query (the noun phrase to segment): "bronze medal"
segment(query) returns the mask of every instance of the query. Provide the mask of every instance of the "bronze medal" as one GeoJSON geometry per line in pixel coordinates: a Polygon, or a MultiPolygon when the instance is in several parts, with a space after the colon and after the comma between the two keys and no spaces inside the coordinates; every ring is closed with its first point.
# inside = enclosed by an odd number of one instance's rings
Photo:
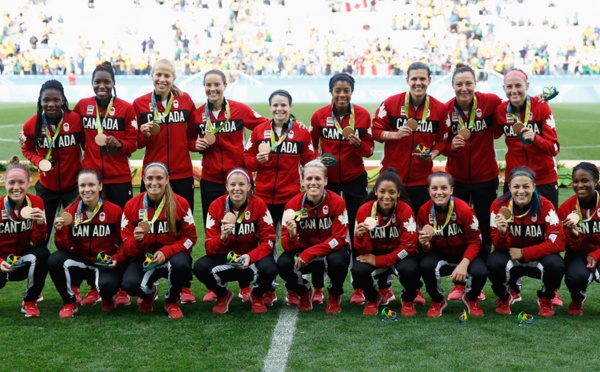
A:
{"type": "Polygon", "coordinates": [[[141,227],[143,229],[144,233],[149,233],[150,231],[150,224],[149,222],[144,220],[145,221],[141,221],[138,223],[138,227],[141,227]]]}
{"type": "Polygon", "coordinates": [[[353,135],[354,133],[354,129],[350,127],[345,127],[342,132],[342,134],[345,139],[349,139],[350,135],[353,135]]]}
{"type": "Polygon", "coordinates": [[[511,210],[507,207],[501,207],[498,212],[498,214],[502,215],[507,220],[511,219],[512,215],[512,214],[511,210]]]}
{"type": "Polygon", "coordinates": [[[288,223],[286,222],[293,219],[296,217],[296,214],[294,210],[292,209],[287,209],[283,214],[283,224],[284,224],[288,223]]]}
{"type": "Polygon", "coordinates": [[[31,217],[32,207],[28,206],[24,206],[26,207],[21,208],[20,213],[21,218],[24,219],[30,219],[31,217]]]}
{"type": "Polygon", "coordinates": [[[224,221],[228,224],[234,224],[236,221],[236,217],[234,213],[230,212],[229,212],[224,215],[223,220],[224,221]]]}
{"type": "Polygon", "coordinates": [[[567,219],[571,221],[575,225],[579,223],[580,219],[579,215],[576,213],[570,213],[567,217],[567,219]]]}
{"type": "Polygon", "coordinates": [[[259,154],[260,153],[269,153],[271,149],[271,147],[268,143],[264,142],[262,142],[258,147],[259,154]]]}
{"type": "Polygon", "coordinates": [[[46,172],[51,170],[52,168],[52,164],[49,160],[45,159],[44,159],[40,161],[38,165],[38,169],[43,172],[46,172]]]}
{"type": "Polygon", "coordinates": [[[216,136],[212,133],[206,133],[204,137],[204,138],[209,145],[213,145],[214,144],[216,140],[216,136]]]}
{"type": "Polygon", "coordinates": [[[151,123],[150,130],[151,135],[157,135],[159,134],[161,130],[160,125],[155,123],[151,123]]]}
{"type": "Polygon", "coordinates": [[[521,133],[524,128],[525,127],[523,123],[519,121],[513,125],[513,130],[517,135],[521,133]]]}
{"type": "Polygon", "coordinates": [[[68,212],[63,212],[61,216],[62,217],[64,221],[64,225],[67,226],[72,224],[73,220],[73,216],[68,212]]]}
{"type": "Polygon", "coordinates": [[[428,225],[423,226],[422,231],[426,233],[429,236],[433,236],[435,234],[435,230],[434,229],[431,225],[427,224],[428,225]]]}
{"type": "Polygon", "coordinates": [[[367,226],[368,230],[372,230],[376,228],[377,224],[377,221],[372,217],[367,217],[364,221],[365,225],[367,226]]]}
{"type": "Polygon", "coordinates": [[[405,126],[409,128],[413,131],[417,130],[418,126],[418,123],[416,119],[412,118],[411,118],[406,121],[405,126]]]}
{"type": "Polygon", "coordinates": [[[102,133],[98,133],[95,137],[95,143],[99,146],[105,146],[107,141],[107,137],[106,135],[102,133]]]}
{"type": "Polygon", "coordinates": [[[471,132],[470,130],[466,128],[463,128],[458,131],[458,135],[462,136],[465,141],[467,141],[469,140],[471,136],[471,132]]]}

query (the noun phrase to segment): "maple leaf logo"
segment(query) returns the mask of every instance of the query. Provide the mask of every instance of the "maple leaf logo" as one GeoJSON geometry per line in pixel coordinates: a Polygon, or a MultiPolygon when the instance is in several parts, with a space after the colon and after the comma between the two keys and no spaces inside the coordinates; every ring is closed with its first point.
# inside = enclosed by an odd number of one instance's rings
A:
{"type": "Polygon", "coordinates": [[[190,225],[195,225],[195,224],[191,209],[188,209],[186,216],[184,217],[184,221],[188,223],[190,225]]]}
{"type": "Polygon", "coordinates": [[[473,220],[470,226],[471,229],[475,231],[477,231],[479,228],[479,224],[478,220],[474,214],[473,219],[473,220]]]}
{"type": "Polygon", "coordinates": [[[545,221],[551,225],[557,225],[559,222],[559,220],[557,215],[553,208],[551,209],[545,219],[545,221]]]}
{"type": "Polygon", "coordinates": [[[379,109],[378,116],[380,118],[385,118],[383,117],[387,116],[387,112],[385,108],[385,104],[384,106],[383,102],[379,109]]]}
{"type": "Polygon", "coordinates": [[[412,215],[403,225],[406,230],[407,231],[411,233],[417,232],[416,231],[416,223],[412,215]]]}

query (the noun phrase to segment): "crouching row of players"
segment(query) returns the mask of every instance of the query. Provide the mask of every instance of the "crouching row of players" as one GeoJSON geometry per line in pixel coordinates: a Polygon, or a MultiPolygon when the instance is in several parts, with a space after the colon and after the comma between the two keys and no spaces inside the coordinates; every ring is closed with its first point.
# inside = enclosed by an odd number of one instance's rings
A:
{"type": "Polygon", "coordinates": [[[126,204],[124,211],[101,198],[102,180],[95,170],[82,170],[78,176],[79,196],[55,222],[57,251],[51,255],[42,245],[46,234],[42,199],[28,193],[29,169],[19,164],[10,165],[6,173],[7,194],[2,201],[2,241],[0,245],[0,288],[8,281],[29,279],[21,310],[29,317],[40,316],[36,303],[48,272],[64,302],[59,317],[72,317],[77,310],[76,295],[71,288],[72,281],[93,278],[101,297],[103,311],[115,310],[114,296],[121,289],[138,298],[138,312],[151,312],[158,294],[157,279],[166,277],[168,284],[164,308],[171,319],[183,316],[178,304],[179,294],[193,274],[217,296],[213,313],[226,313],[233,296],[226,283],[237,280],[243,288],[254,282],[250,295],[252,312],[262,313],[276,300],[273,283],[278,273],[286,283],[286,302],[302,311],[312,310],[314,290],[304,276],[324,267],[330,280],[326,313],[341,312],[341,297],[349,266],[356,286],[363,290],[367,301],[363,314],[376,315],[380,304],[391,301],[389,275],[397,274],[403,287],[401,315],[415,316],[415,304],[423,300],[419,289],[422,279],[432,302],[427,314],[431,317],[439,317],[447,306],[440,277],[450,275],[453,282],[466,287],[462,300],[472,316],[483,316],[478,299],[488,276],[497,297],[496,312],[510,315],[510,306],[519,290],[518,279],[527,276],[542,279],[543,285],[537,296],[541,316],[554,315],[552,301],[566,271],[566,284],[573,298],[567,313],[580,316],[588,282],[598,277],[596,265],[600,251],[593,242],[596,221],[600,221],[597,167],[583,162],[573,172],[575,195],[565,202],[557,214],[551,203],[536,193],[534,172],[524,167],[514,168],[509,177],[510,192],[495,201],[492,207],[491,234],[495,249],[486,262],[479,256],[481,237],[477,219],[468,204],[453,196],[453,179],[442,171],[429,176],[429,201],[421,207],[416,220],[395,169],[388,169],[380,175],[368,200],[358,211],[354,243],[355,259],[352,265],[348,241],[348,218],[343,199],[326,189],[327,169],[319,160],[308,162],[303,169],[304,192],[294,197],[285,205],[282,230],[283,254],[276,260],[273,254],[276,236],[274,223],[266,204],[252,193],[253,185],[250,175],[242,169],[235,169],[227,176],[227,193],[210,204],[206,225],[206,254],[192,266],[191,250],[197,239],[193,216],[186,200],[174,194],[169,185],[168,169],[161,163],[150,163],[144,170],[145,190],[126,204]],[[566,244],[569,248],[565,261],[560,255],[566,244]]]}

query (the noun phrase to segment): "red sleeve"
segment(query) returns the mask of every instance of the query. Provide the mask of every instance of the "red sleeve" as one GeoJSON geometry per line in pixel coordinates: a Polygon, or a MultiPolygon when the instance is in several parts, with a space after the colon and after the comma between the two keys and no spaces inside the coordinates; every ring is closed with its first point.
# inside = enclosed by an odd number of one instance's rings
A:
{"type": "Polygon", "coordinates": [[[450,129],[449,117],[448,112],[445,106],[441,104],[440,109],[442,111],[441,114],[442,115],[439,122],[439,127],[436,136],[435,142],[432,151],[435,149],[441,154],[443,154],[446,148],[446,146],[450,129]]]}
{"type": "Polygon", "coordinates": [[[490,224],[490,234],[492,239],[492,243],[494,247],[494,250],[507,251],[511,248],[511,244],[510,227],[508,227],[505,235],[501,235],[498,230],[495,220],[495,218],[499,210],[502,206],[499,202],[500,198],[493,202],[491,209],[490,224]]]}
{"type": "MultiPolygon", "coordinates": [[[[125,115],[125,121],[124,138],[122,142],[123,147],[119,150],[125,152],[129,157],[137,150],[138,132],[139,131],[138,126],[137,116],[133,106],[127,104],[127,107],[125,115]]],[[[85,138],[85,136],[82,137],[85,138]]]]}
{"type": "MultiPolygon", "coordinates": [[[[583,241],[582,235],[580,233],[577,238],[574,238],[568,228],[563,228],[564,234],[565,234],[566,244],[573,252],[579,252],[581,248],[581,245],[583,241]]],[[[567,217],[573,210],[572,206],[573,204],[573,199],[572,197],[567,200],[559,207],[558,211],[558,215],[559,221],[564,221],[567,217]]]]}
{"type": "Polygon", "coordinates": [[[391,130],[391,126],[389,116],[386,110],[386,104],[387,100],[385,100],[376,111],[373,119],[372,132],[373,137],[375,141],[384,142],[380,139],[383,132],[391,130]]]}
{"type": "Polygon", "coordinates": [[[201,122],[201,112],[200,108],[196,108],[190,115],[189,119],[187,136],[188,146],[188,151],[195,153],[200,152],[196,148],[196,142],[198,138],[198,131],[197,127],[201,122]],[[190,133],[191,130],[189,122],[193,128],[193,131],[190,133]]]}
{"type": "Polygon", "coordinates": [[[302,132],[305,133],[305,137],[303,141],[303,147],[300,165],[304,165],[310,161],[318,157],[318,155],[315,150],[313,141],[311,137],[311,133],[309,133],[307,129],[302,132]]]}
{"type": "MultiPolygon", "coordinates": [[[[45,245],[47,236],[47,223],[45,219],[43,223],[39,224],[36,222],[33,223],[33,231],[31,237],[31,241],[34,246],[41,246],[45,245]]],[[[33,207],[40,208],[45,216],[45,207],[42,199],[38,197],[36,201],[32,200],[33,207]]]]}
{"type": "Polygon", "coordinates": [[[244,164],[247,170],[251,172],[255,172],[259,170],[261,165],[256,158],[256,156],[258,153],[258,146],[259,144],[258,133],[255,129],[251,134],[250,140],[247,143],[243,154],[244,164]]]}
{"type": "Polygon", "coordinates": [[[36,119],[37,115],[34,115],[24,124],[20,142],[21,142],[21,149],[24,156],[33,164],[37,167],[40,161],[45,158],[39,155],[38,155],[34,141],[34,136],[36,119]]]}
{"type": "Polygon", "coordinates": [[[540,110],[543,116],[542,121],[543,121],[542,128],[542,136],[536,135],[535,140],[530,145],[539,151],[553,157],[559,154],[560,149],[555,127],[555,120],[550,108],[547,104],[542,104],[538,103],[543,109],[540,110]]]}
{"type": "Polygon", "coordinates": [[[417,240],[416,225],[415,219],[412,211],[410,207],[406,206],[397,215],[399,223],[400,232],[399,243],[397,247],[391,252],[384,255],[376,256],[376,267],[381,268],[390,267],[395,264],[400,260],[414,255],[416,251],[417,240]]]}
{"type": "Polygon", "coordinates": [[[181,223],[181,227],[178,233],[179,237],[176,241],[170,244],[166,245],[159,249],[164,254],[166,259],[168,260],[173,256],[178,253],[187,251],[191,251],[197,240],[197,235],[194,220],[191,209],[186,199],[176,196],[179,207],[177,210],[177,215],[176,219],[181,223]]]}
{"type": "Polygon", "coordinates": [[[341,202],[331,206],[332,212],[331,214],[332,222],[331,236],[321,243],[309,247],[302,252],[299,256],[304,262],[310,262],[315,258],[326,256],[333,251],[340,250],[345,246],[348,233],[348,217],[344,202],[340,198],[341,202]]]}
{"type": "Polygon", "coordinates": [[[320,129],[318,125],[319,115],[318,116],[319,110],[315,111],[317,112],[314,112],[311,118],[310,133],[312,139],[313,147],[314,145],[314,150],[317,154],[319,153],[320,135],[320,129]]]}
{"type": "Polygon", "coordinates": [[[206,237],[205,245],[206,255],[218,255],[227,253],[227,242],[222,242],[220,237],[221,233],[221,222],[223,215],[222,207],[220,207],[221,199],[219,198],[211,203],[207,215],[205,235],[206,237]]]}
{"type": "MultiPolygon", "coordinates": [[[[281,240],[282,248],[287,252],[292,252],[298,249],[299,235],[296,229],[296,235],[292,238],[290,238],[286,224],[282,224],[281,240]]],[[[299,198],[294,197],[287,203],[284,210],[291,209],[296,210],[300,209],[297,204],[300,204],[296,200],[299,198]]]]}
{"type": "MultiPolygon", "coordinates": [[[[64,251],[69,251],[73,248],[73,244],[71,240],[71,230],[70,226],[64,226],[59,230],[55,230],[55,243],[57,250],[64,251]]],[[[71,205],[65,209],[68,211],[74,216],[74,209],[71,205]]]]}
{"type": "MultiPolygon", "coordinates": [[[[368,232],[359,237],[355,233],[353,240],[354,244],[354,248],[359,255],[369,254],[373,252],[373,248],[371,239],[368,232]]],[[[360,207],[357,212],[355,226],[363,222],[368,217],[369,217],[371,212],[370,207],[371,204],[368,202],[360,207]]]]}
{"type": "Polygon", "coordinates": [[[251,263],[255,263],[267,256],[272,255],[275,244],[276,236],[275,230],[272,218],[266,205],[263,201],[257,198],[253,202],[257,207],[256,209],[259,216],[258,223],[259,245],[247,254],[250,256],[251,263]]]}
{"type": "MultiPolygon", "coordinates": [[[[429,211],[427,207],[429,203],[426,203],[420,207],[418,211],[417,220],[417,225],[420,231],[420,229],[424,226],[429,224],[429,220],[428,215],[429,211]]],[[[417,244],[421,251],[425,251],[420,243],[418,239],[418,234],[417,237],[417,244]]]]}
{"type": "Polygon", "coordinates": [[[559,253],[565,251],[565,238],[562,226],[554,208],[549,201],[543,200],[542,203],[542,212],[540,215],[544,216],[545,226],[545,240],[543,243],[535,245],[522,249],[523,258],[525,262],[535,261],[550,254],[559,253]]]}
{"type": "Polygon", "coordinates": [[[467,258],[472,262],[477,256],[481,248],[482,243],[481,232],[479,228],[479,223],[473,210],[468,206],[468,205],[464,209],[461,214],[462,224],[464,226],[465,236],[467,242],[467,246],[462,258],[467,258]]]}
{"type": "Polygon", "coordinates": [[[361,111],[361,118],[360,116],[361,123],[361,127],[366,129],[361,133],[360,140],[361,138],[361,145],[357,148],[351,146],[358,156],[368,158],[372,156],[374,152],[374,142],[371,131],[371,118],[369,113],[367,110],[361,111]]]}
{"type": "MultiPolygon", "coordinates": [[[[130,199],[126,204],[123,213],[123,218],[121,224],[121,236],[122,244],[119,250],[118,256],[124,257],[136,257],[140,254],[143,243],[135,240],[133,233],[135,227],[134,223],[136,223],[139,219],[137,207],[137,199],[130,199]]],[[[120,262],[116,257],[118,263],[120,262]]]]}

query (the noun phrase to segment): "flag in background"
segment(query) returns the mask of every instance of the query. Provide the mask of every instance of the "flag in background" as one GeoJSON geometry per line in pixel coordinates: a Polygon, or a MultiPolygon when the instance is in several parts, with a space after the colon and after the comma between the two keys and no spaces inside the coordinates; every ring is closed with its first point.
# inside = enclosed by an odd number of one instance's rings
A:
{"type": "Polygon", "coordinates": [[[347,13],[348,12],[355,10],[367,9],[368,7],[368,0],[354,0],[352,1],[346,1],[345,4],[347,13]]]}

